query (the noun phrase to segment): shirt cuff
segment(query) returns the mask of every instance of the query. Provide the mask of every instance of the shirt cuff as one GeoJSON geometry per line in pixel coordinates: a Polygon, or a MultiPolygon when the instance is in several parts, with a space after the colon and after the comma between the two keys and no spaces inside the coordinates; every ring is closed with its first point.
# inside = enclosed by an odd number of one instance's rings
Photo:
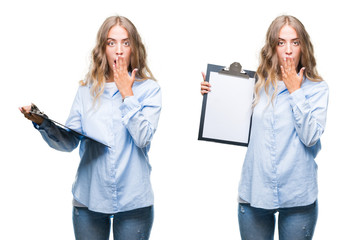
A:
{"type": "Polygon", "coordinates": [[[130,96],[126,98],[125,98],[123,103],[121,104],[120,108],[122,115],[123,121],[127,122],[135,113],[141,109],[141,105],[138,100],[135,96],[130,96]]]}
{"type": "Polygon", "coordinates": [[[299,107],[304,105],[306,100],[306,98],[304,92],[302,88],[300,88],[289,95],[289,100],[290,104],[292,107],[293,109],[295,106],[299,107]]]}
{"type": "Polygon", "coordinates": [[[41,125],[36,124],[38,123],[32,122],[32,123],[34,127],[38,130],[42,130],[46,128],[48,126],[49,122],[48,120],[44,119],[42,123],[41,124],[41,125]]]}

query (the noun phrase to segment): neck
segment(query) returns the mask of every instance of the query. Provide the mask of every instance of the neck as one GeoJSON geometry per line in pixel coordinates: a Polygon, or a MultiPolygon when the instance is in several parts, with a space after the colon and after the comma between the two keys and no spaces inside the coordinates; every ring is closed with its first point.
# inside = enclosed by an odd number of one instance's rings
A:
{"type": "Polygon", "coordinates": [[[113,71],[110,71],[108,78],[106,79],[106,83],[113,82],[114,82],[114,75],[113,71]]]}

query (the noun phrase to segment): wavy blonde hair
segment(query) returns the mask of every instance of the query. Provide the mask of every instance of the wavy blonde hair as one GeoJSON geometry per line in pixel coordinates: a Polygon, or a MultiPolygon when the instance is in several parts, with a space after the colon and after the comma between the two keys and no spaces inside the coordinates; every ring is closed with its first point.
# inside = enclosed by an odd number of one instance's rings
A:
{"type": "Polygon", "coordinates": [[[105,20],[98,31],[97,35],[96,44],[91,54],[91,62],[89,70],[86,76],[85,80],[80,81],[80,86],[91,85],[90,92],[94,99],[94,104],[103,93],[106,81],[109,76],[110,70],[107,59],[106,54],[107,37],[111,28],[118,25],[125,28],[128,32],[131,50],[130,63],[128,67],[128,71],[131,72],[136,68],[139,70],[136,73],[136,80],[141,81],[150,79],[156,80],[147,65],[147,55],[145,47],[137,30],[133,23],[125,17],[121,16],[111,16],[105,20]]]}
{"type": "Polygon", "coordinates": [[[254,106],[259,102],[260,96],[260,91],[264,88],[270,102],[269,90],[270,86],[274,86],[275,90],[271,97],[271,103],[277,93],[277,81],[281,75],[280,64],[277,55],[276,48],[278,43],[279,33],[281,29],[284,25],[288,25],[295,29],[299,39],[301,48],[301,57],[296,71],[298,72],[303,67],[305,67],[304,76],[308,79],[316,82],[323,81],[322,77],[317,72],[313,46],[310,40],[310,36],[305,29],[304,25],[295,17],[286,15],[283,15],[276,18],[271,24],[267,31],[265,44],[260,53],[260,64],[256,73],[258,79],[255,85],[255,98],[253,106],[254,106]]]}

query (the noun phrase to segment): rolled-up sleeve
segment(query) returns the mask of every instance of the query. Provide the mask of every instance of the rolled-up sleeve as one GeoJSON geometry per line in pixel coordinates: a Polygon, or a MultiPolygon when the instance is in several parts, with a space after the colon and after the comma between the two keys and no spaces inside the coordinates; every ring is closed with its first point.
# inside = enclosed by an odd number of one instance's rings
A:
{"type": "Polygon", "coordinates": [[[55,125],[54,123],[48,120],[44,120],[42,124],[40,126],[36,124],[34,124],[35,128],[39,131],[41,135],[47,144],[52,148],[60,151],[69,152],[73,151],[78,145],[80,140],[78,136],[72,132],[55,125]]]}
{"type": "Polygon", "coordinates": [[[318,83],[312,88],[307,92],[302,88],[297,90],[290,95],[289,100],[293,111],[295,128],[298,135],[303,144],[308,147],[315,145],[320,138],[324,131],[326,123],[328,101],[329,95],[329,90],[327,84],[323,82],[318,83]]]}
{"type": "Polygon", "coordinates": [[[156,83],[155,88],[149,89],[145,96],[141,97],[141,102],[136,96],[132,96],[125,99],[123,104],[119,107],[122,113],[122,122],[129,132],[135,144],[140,148],[144,148],[150,143],[157,128],[158,123],[161,110],[161,92],[160,88],[156,83]]]}
{"type": "MultiPolygon", "coordinates": [[[[34,126],[41,134],[43,138],[50,147],[57,150],[66,152],[70,152],[74,150],[79,144],[80,138],[77,134],[67,129],[58,126],[49,120],[45,119],[41,125],[34,124],[34,126]]],[[[71,108],[69,117],[66,122],[66,126],[76,131],[81,132],[81,125],[80,104],[81,106],[79,90],[76,95],[75,99],[71,108]]]]}

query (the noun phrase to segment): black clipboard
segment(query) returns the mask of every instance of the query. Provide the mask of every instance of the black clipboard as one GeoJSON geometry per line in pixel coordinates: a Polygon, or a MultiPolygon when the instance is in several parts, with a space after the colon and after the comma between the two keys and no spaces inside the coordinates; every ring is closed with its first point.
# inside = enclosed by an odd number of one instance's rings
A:
{"type": "Polygon", "coordinates": [[[34,114],[39,116],[45,119],[58,125],[58,127],[61,127],[66,130],[70,131],[75,134],[81,137],[83,137],[93,141],[102,145],[106,147],[111,148],[111,147],[93,138],[81,133],[66,126],[54,120],[50,119],[47,115],[40,111],[36,105],[32,103],[31,106],[30,114],[34,114]]]}
{"type": "Polygon", "coordinates": [[[211,83],[211,92],[204,94],[203,99],[199,130],[198,140],[210,141],[241,146],[248,146],[251,131],[253,95],[255,80],[255,72],[247,70],[242,71],[242,67],[239,63],[235,62],[228,69],[223,66],[208,64],[205,80],[211,83]]]}

